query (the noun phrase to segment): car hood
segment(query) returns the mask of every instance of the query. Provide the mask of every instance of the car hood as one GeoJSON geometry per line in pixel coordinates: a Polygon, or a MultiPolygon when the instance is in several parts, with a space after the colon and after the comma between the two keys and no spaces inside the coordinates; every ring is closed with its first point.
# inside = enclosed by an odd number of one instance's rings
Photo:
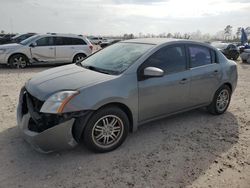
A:
{"type": "Polygon", "coordinates": [[[110,75],[93,71],[74,64],[68,65],[50,69],[37,74],[27,82],[26,82],[25,86],[29,93],[40,100],[44,101],[50,96],[54,93],[65,90],[78,90],[95,85],[96,84],[116,78],[118,76],[110,75]]]}
{"type": "Polygon", "coordinates": [[[9,43],[11,44],[6,44],[0,45],[0,49],[14,49],[19,48],[23,45],[15,43],[9,43]]]}

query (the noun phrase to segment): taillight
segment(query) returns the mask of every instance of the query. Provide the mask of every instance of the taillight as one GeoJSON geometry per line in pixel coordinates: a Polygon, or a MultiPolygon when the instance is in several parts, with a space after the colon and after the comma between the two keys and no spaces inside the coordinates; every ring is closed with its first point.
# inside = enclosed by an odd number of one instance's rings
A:
{"type": "Polygon", "coordinates": [[[93,45],[89,45],[90,50],[92,51],[93,49],[93,45]]]}

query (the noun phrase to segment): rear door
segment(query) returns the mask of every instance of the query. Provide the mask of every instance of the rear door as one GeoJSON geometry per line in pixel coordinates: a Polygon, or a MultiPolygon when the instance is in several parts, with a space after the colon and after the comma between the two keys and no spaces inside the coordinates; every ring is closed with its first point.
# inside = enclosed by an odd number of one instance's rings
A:
{"type": "Polygon", "coordinates": [[[56,60],[59,62],[72,62],[73,58],[74,55],[78,52],[82,52],[84,47],[86,46],[86,42],[83,40],[79,38],[69,37],[55,37],[56,45],[56,60]]]}
{"type": "Polygon", "coordinates": [[[56,61],[59,62],[63,63],[68,62],[70,62],[70,59],[73,54],[72,55],[71,42],[71,38],[67,37],[55,37],[56,49],[56,61]]]}
{"type": "Polygon", "coordinates": [[[191,73],[190,97],[190,101],[192,105],[193,106],[200,105],[210,103],[215,92],[219,86],[221,77],[222,76],[221,69],[220,65],[216,62],[216,55],[215,51],[207,47],[199,45],[187,45],[187,49],[189,56],[190,67],[191,73]]]}
{"type": "Polygon", "coordinates": [[[34,42],[37,44],[33,47],[31,47],[31,54],[32,58],[34,61],[45,62],[54,62],[55,60],[55,46],[54,42],[53,37],[43,37],[34,42]]]}

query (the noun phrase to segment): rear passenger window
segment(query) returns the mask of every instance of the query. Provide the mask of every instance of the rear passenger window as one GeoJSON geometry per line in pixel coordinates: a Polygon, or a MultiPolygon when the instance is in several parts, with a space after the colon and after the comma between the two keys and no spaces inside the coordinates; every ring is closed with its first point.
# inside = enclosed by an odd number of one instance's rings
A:
{"type": "Polygon", "coordinates": [[[64,37],[56,37],[56,45],[65,45],[63,46],[68,45],[86,45],[86,42],[82,39],[78,38],[64,37]]]}
{"type": "Polygon", "coordinates": [[[72,45],[72,43],[71,38],[67,37],[62,37],[63,45],[72,45]]]}
{"type": "Polygon", "coordinates": [[[212,63],[212,58],[210,52],[211,51],[207,48],[202,46],[189,46],[188,49],[190,56],[191,69],[192,68],[197,67],[210,64],[212,63]]]}
{"type": "Polygon", "coordinates": [[[58,45],[64,45],[63,42],[63,37],[55,37],[55,44],[58,45]]]}
{"type": "Polygon", "coordinates": [[[186,70],[186,61],[185,50],[183,46],[174,46],[172,47],[164,47],[156,52],[146,60],[146,66],[151,66],[159,68],[165,71],[167,74],[176,72],[180,72],[186,70]]]}

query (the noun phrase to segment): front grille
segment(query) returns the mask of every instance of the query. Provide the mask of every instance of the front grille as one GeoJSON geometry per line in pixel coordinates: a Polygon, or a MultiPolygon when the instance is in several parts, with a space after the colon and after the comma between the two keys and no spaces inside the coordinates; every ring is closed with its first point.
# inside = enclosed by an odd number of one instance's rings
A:
{"type": "Polygon", "coordinates": [[[30,101],[32,105],[34,111],[36,112],[40,112],[40,110],[42,106],[44,103],[44,102],[31,95],[25,88],[22,94],[22,114],[24,114],[28,113],[28,109],[27,98],[27,96],[30,101]]]}
{"type": "Polygon", "coordinates": [[[31,95],[30,93],[26,92],[26,93],[31,101],[34,109],[35,110],[33,111],[40,112],[40,108],[41,109],[44,102],[31,95]]]}

